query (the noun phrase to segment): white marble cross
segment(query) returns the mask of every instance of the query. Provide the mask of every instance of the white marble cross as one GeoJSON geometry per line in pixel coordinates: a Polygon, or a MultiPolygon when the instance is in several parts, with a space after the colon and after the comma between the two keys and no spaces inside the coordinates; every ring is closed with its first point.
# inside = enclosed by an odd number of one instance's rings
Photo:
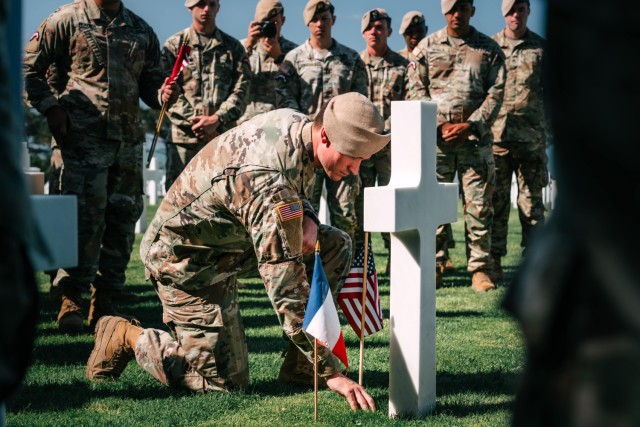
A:
{"type": "Polygon", "coordinates": [[[457,184],[438,183],[435,170],[436,136],[436,103],[422,101],[394,101],[392,105],[392,176],[388,186],[366,188],[364,199],[364,227],[365,231],[391,232],[390,322],[389,416],[423,416],[435,407],[436,387],[436,348],[435,233],[438,225],[457,221],[457,184]]]}

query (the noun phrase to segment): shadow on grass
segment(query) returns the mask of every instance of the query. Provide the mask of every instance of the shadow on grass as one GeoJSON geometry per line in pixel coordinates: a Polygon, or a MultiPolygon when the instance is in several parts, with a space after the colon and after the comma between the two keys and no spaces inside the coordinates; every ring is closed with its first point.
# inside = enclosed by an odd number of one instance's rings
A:
{"type": "Polygon", "coordinates": [[[462,374],[458,373],[442,372],[437,372],[437,396],[444,396],[467,393],[480,393],[490,395],[515,395],[516,387],[517,374],[507,372],[493,371],[491,372],[469,373],[462,374]]]}

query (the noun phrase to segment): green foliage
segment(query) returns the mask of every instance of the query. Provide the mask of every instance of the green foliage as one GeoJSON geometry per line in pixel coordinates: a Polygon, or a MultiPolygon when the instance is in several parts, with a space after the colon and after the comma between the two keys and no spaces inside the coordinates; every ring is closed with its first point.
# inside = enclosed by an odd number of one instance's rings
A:
{"type": "MultiPolygon", "coordinates": [[[[250,386],[246,392],[197,394],[167,389],[132,361],[118,381],[91,383],[85,379],[85,365],[94,342],[91,334],[65,335],[57,331],[55,321],[58,307],[51,303],[48,296],[48,277],[39,273],[42,306],[38,337],[33,354],[33,364],[21,388],[7,403],[7,424],[11,426],[55,426],[68,425],[91,426],[241,426],[308,425],[313,424],[313,392],[309,389],[280,384],[276,379],[281,360],[280,354],[285,346],[278,323],[260,280],[248,280],[240,291],[242,313],[247,333],[250,358],[250,386]]],[[[509,239],[509,255],[504,259],[506,278],[497,291],[478,295],[470,289],[470,275],[466,272],[462,216],[454,226],[456,245],[452,254],[457,271],[445,279],[445,287],[437,291],[437,402],[435,411],[422,420],[392,420],[388,418],[389,277],[380,276],[382,304],[385,317],[385,329],[365,340],[364,385],[374,398],[378,409],[376,413],[351,412],[343,398],[327,390],[319,392],[319,426],[359,425],[363,426],[398,425],[463,426],[507,426],[509,422],[517,378],[523,367],[523,344],[516,322],[500,308],[502,299],[519,260],[520,227],[513,211],[509,239]]],[[[145,280],[138,254],[138,237],[128,272],[128,288],[140,296],[138,301],[118,306],[123,312],[135,314],[145,327],[164,328],[161,307],[153,289],[145,280]]],[[[359,340],[341,317],[352,368],[348,376],[358,381],[359,340]]],[[[378,233],[373,238],[375,256],[379,273],[386,267],[386,252],[378,233]]]]}

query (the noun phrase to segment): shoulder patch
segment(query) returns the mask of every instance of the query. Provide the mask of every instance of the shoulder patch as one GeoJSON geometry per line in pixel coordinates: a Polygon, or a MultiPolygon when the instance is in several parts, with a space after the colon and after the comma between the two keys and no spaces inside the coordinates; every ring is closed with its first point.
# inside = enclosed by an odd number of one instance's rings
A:
{"type": "Polygon", "coordinates": [[[412,51],[412,54],[416,56],[418,56],[420,54],[421,50],[420,48],[416,46],[412,51]]]}
{"type": "Polygon", "coordinates": [[[303,217],[303,211],[302,206],[300,202],[294,202],[290,203],[278,207],[277,210],[281,221],[284,222],[303,217]]]}
{"type": "Polygon", "coordinates": [[[408,68],[410,68],[414,70],[417,68],[416,62],[414,61],[410,61],[408,65],[408,68]]]}
{"type": "Polygon", "coordinates": [[[31,36],[28,42],[25,47],[25,51],[28,53],[33,53],[38,52],[40,48],[41,36],[43,33],[48,19],[44,19],[38,28],[31,36]]]}

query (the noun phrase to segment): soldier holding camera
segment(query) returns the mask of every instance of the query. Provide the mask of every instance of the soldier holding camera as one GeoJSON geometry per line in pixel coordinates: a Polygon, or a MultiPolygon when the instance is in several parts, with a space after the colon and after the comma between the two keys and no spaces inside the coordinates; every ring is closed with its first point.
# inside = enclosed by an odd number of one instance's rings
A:
{"type": "Polygon", "coordinates": [[[251,73],[245,50],[240,42],[217,28],[216,17],[220,7],[219,0],[186,0],[185,5],[193,16],[192,25],[172,36],[165,43],[162,57],[165,74],[170,75],[181,46],[186,41],[191,48],[189,63],[183,70],[177,81],[183,92],[176,103],[167,111],[172,125],[171,135],[167,145],[166,188],[168,190],[187,164],[206,143],[225,131],[235,127],[236,122],[245,111],[249,96],[251,73]]]}
{"type": "Polygon", "coordinates": [[[248,31],[248,37],[241,42],[247,51],[251,67],[252,81],[250,96],[250,101],[244,114],[238,121],[239,124],[259,114],[276,109],[276,83],[275,78],[279,66],[288,52],[297,47],[295,43],[281,36],[281,29],[285,22],[284,9],[280,0],[260,0],[256,7],[255,20],[251,22],[248,31]]]}

